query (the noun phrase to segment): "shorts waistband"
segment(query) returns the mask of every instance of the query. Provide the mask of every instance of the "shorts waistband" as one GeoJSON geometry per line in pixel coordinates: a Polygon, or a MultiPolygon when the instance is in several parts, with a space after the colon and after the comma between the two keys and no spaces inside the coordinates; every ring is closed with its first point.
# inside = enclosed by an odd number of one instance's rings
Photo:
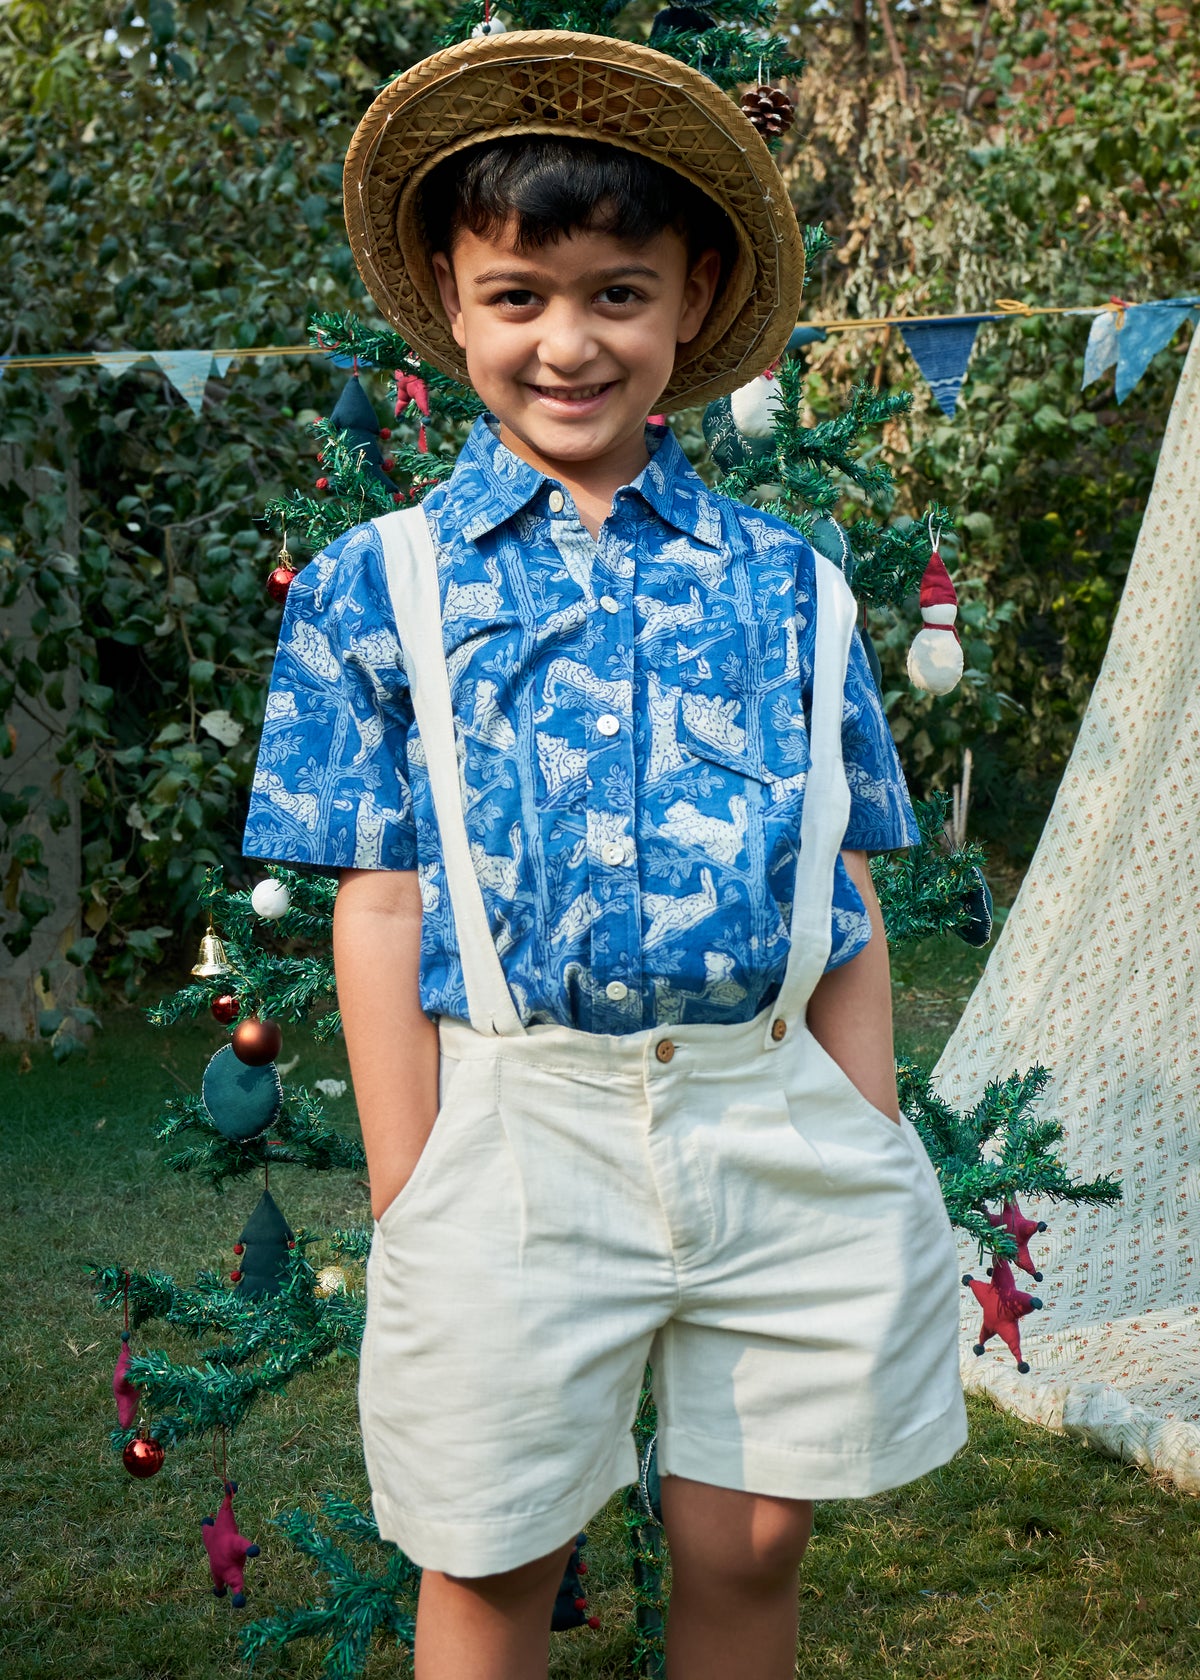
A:
{"type": "Polygon", "coordinates": [[[594,1034],[559,1025],[533,1025],[520,1034],[481,1034],[466,1020],[445,1016],[438,1019],[442,1055],[454,1060],[483,1060],[494,1058],[614,1075],[639,1075],[652,1070],[667,1071],[680,1051],[689,1065],[745,1065],[750,1058],[771,1053],[797,1029],[788,1021],[777,1037],[772,1034],[773,1008],[769,1007],[750,1020],[738,1023],[694,1023],[658,1026],[623,1035],[594,1034]]]}

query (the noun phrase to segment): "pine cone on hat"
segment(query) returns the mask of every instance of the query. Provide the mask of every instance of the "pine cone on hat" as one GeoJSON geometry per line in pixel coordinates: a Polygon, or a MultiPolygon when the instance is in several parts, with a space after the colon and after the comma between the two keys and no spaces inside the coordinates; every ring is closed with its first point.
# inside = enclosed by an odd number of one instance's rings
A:
{"type": "Polygon", "coordinates": [[[769,140],[780,136],[791,126],[795,116],[795,107],[786,93],[767,84],[761,84],[742,95],[741,109],[764,138],[769,140]]]}

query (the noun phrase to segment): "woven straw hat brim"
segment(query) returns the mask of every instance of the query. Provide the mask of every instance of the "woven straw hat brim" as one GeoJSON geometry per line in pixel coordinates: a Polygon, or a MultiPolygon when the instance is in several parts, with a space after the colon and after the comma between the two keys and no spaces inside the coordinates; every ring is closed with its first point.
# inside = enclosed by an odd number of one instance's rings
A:
{"type": "Polygon", "coordinates": [[[441,307],[420,209],[420,184],[432,168],[455,152],[493,138],[540,133],[606,142],[651,158],[693,182],[725,211],[735,231],[738,255],[697,339],[680,347],[671,381],[660,400],[664,409],[709,401],[743,385],[778,359],[797,320],[804,274],[803,242],[783,181],[763,140],[739,108],[704,75],[650,48],[609,38],[554,30],[518,31],[468,40],[425,59],[391,83],[370,106],[352,138],[345,163],[345,213],[350,244],[364,283],[385,318],[427,362],[466,383],[467,367],[441,307]]]}

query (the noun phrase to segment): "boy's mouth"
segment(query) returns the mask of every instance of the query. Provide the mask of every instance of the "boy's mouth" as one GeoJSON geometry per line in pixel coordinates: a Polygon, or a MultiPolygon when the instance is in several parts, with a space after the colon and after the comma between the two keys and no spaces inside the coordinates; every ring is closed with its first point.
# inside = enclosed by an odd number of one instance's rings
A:
{"type": "Polygon", "coordinates": [[[604,394],[615,382],[609,381],[571,387],[533,384],[529,387],[538,397],[555,402],[582,404],[592,401],[604,394]]]}

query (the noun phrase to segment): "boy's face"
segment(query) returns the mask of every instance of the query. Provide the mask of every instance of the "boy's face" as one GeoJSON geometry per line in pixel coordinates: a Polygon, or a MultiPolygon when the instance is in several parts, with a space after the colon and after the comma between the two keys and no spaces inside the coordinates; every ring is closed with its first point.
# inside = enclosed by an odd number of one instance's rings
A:
{"type": "Polygon", "coordinates": [[[534,251],[517,251],[511,228],[485,238],[463,229],[454,238],[452,256],[435,255],[434,264],[443,303],[457,343],[464,349],[472,386],[501,423],[502,440],[532,464],[566,478],[612,476],[614,489],[646,462],[643,427],[672,375],[677,346],[695,338],[712,303],[720,262],[714,251],[690,265],[684,238],[671,230],[637,246],[595,230],[576,232],[534,251]]]}

